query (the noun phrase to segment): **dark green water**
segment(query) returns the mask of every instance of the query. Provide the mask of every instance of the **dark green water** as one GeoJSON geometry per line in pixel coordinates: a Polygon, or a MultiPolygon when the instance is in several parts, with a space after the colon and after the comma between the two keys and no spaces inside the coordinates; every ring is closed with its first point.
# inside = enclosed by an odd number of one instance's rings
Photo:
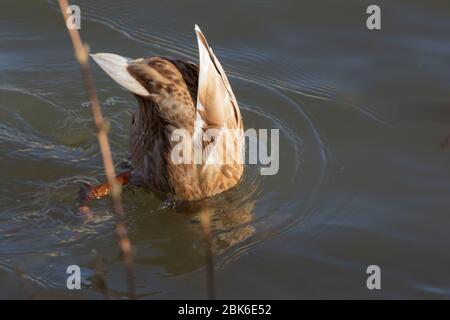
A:
{"type": "MultiPolygon", "coordinates": [[[[262,176],[250,165],[240,186],[215,200],[220,211],[214,217],[215,281],[218,298],[450,298],[450,149],[442,149],[439,144],[450,131],[450,3],[445,1],[378,1],[382,11],[382,30],[369,31],[366,27],[368,1],[341,0],[299,1],[110,1],[73,1],[81,7],[83,39],[90,44],[91,52],[110,52],[130,57],[168,55],[197,61],[197,47],[192,25],[199,24],[228,74],[248,128],[280,128],[280,172],[273,176],[262,176]],[[366,288],[366,268],[373,263],[381,267],[382,290],[371,291],[366,288]]],[[[0,298],[103,298],[93,282],[96,261],[101,260],[107,284],[116,297],[126,297],[125,275],[114,233],[114,219],[107,198],[94,203],[92,218],[81,217],[76,210],[77,191],[82,181],[101,182],[104,177],[87,99],[67,33],[55,1],[23,1],[1,0],[0,15],[0,298]],[[66,290],[66,267],[75,263],[82,268],[82,291],[66,290]]],[[[139,298],[206,298],[203,239],[196,215],[180,212],[145,190],[128,190],[123,194],[128,228],[135,251],[135,279],[139,298]]],[[[92,65],[104,114],[112,122],[111,143],[117,165],[127,158],[131,115],[136,107],[135,99],[92,65]]]]}

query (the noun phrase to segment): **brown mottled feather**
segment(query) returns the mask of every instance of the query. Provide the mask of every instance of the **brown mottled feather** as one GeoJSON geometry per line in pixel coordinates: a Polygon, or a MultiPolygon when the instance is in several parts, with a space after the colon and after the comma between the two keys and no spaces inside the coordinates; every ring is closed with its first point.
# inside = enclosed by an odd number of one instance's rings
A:
{"type": "MultiPolygon", "coordinates": [[[[179,198],[187,200],[195,200],[207,197],[224,191],[235,185],[239,180],[242,173],[242,165],[234,165],[224,164],[219,169],[213,168],[206,170],[200,170],[199,165],[189,164],[172,164],[170,156],[171,148],[170,137],[174,129],[183,128],[193,133],[197,97],[198,75],[198,67],[192,63],[160,57],[153,57],[140,60],[128,67],[130,74],[138,80],[151,94],[151,99],[135,95],[139,102],[139,108],[133,118],[131,138],[131,156],[133,169],[132,180],[135,184],[145,185],[157,191],[173,194],[179,198]]],[[[234,122],[232,127],[238,124],[234,122]]]]}
{"type": "MultiPolygon", "coordinates": [[[[175,142],[170,141],[174,129],[186,129],[193,137],[192,146],[196,140],[194,132],[215,128],[244,129],[237,103],[225,74],[200,31],[196,29],[199,42],[201,59],[211,59],[212,63],[207,63],[205,68],[186,61],[164,57],[152,57],[133,60],[127,60],[127,72],[138,82],[132,86],[147,95],[134,94],[140,105],[133,117],[131,133],[131,157],[133,170],[130,183],[149,187],[158,192],[171,194],[180,199],[187,200],[197,200],[214,195],[227,190],[236,185],[243,172],[243,165],[236,161],[229,164],[174,164],[171,159],[171,152],[175,142]],[[197,111],[203,123],[201,128],[196,127],[195,122],[197,111]],[[208,75],[200,79],[203,81],[199,85],[199,72],[208,75]]],[[[226,148],[219,148],[211,153],[223,156],[226,152],[226,148]]],[[[124,61],[117,59],[117,66],[124,61]]],[[[238,146],[238,141],[234,140],[233,145],[238,146]]],[[[111,73],[114,79],[118,74],[111,73]]]]}

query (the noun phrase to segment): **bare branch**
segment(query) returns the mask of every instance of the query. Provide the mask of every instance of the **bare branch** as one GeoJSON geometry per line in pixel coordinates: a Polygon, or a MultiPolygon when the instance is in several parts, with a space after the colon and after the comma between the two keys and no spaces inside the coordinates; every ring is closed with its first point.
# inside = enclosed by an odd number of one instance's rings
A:
{"type": "MultiPolygon", "coordinates": [[[[68,28],[68,32],[75,50],[75,55],[80,65],[83,78],[87,91],[89,97],[92,114],[95,124],[97,137],[101,153],[106,176],[108,183],[111,188],[111,193],[113,205],[113,209],[116,219],[116,232],[119,246],[121,250],[124,264],[126,269],[129,297],[133,299],[135,296],[135,289],[132,263],[133,259],[131,246],[124,220],[124,213],[121,198],[121,186],[116,182],[114,166],[107,134],[108,123],[103,118],[92,75],[89,64],[88,46],[83,44],[78,30],[74,28],[68,28]]],[[[58,0],[65,23],[69,17],[67,10],[69,5],[67,0],[58,0]]]]}

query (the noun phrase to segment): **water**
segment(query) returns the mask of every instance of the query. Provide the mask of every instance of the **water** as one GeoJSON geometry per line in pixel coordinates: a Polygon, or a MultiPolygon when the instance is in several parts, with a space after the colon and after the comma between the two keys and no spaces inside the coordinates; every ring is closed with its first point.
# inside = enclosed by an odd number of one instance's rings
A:
{"type": "MultiPolygon", "coordinates": [[[[237,0],[218,3],[210,1],[99,1],[75,1],[82,9],[82,36],[94,52],[110,52],[132,57],[167,55],[198,61],[193,24],[199,24],[227,72],[243,112],[246,128],[280,128],[280,172],[274,176],[260,176],[258,166],[248,166],[242,183],[235,189],[210,201],[218,211],[213,217],[216,285],[219,298],[450,298],[450,257],[448,253],[450,217],[450,151],[439,144],[450,131],[450,3],[443,1],[377,1],[382,10],[382,31],[370,31],[365,28],[367,1],[275,1],[237,0]],[[366,266],[378,264],[382,272],[382,291],[369,291],[366,287],[366,266]]],[[[125,274],[115,237],[114,220],[107,198],[93,204],[93,217],[81,217],[76,210],[77,192],[82,181],[97,183],[105,180],[84,87],[56,1],[21,1],[3,0],[0,12],[0,264],[0,298],[103,298],[95,282],[95,274],[101,270],[114,297],[126,298],[125,274]],[[75,263],[82,268],[82,291],[66,290],[66,267],[75,263]]],[[[182,211],[144,190],[126,190],[124,197],[128,228],[135,252],[135,275],[139,298],[206,298],[204,250],[197,214],[182,211]]],[[[104,114],[112,122],[111,141],[115,163],[119,164],[127,158],[131,115],[137,106],[133,97],[118,86],[95,65],[94,74],[104,114]]]]}

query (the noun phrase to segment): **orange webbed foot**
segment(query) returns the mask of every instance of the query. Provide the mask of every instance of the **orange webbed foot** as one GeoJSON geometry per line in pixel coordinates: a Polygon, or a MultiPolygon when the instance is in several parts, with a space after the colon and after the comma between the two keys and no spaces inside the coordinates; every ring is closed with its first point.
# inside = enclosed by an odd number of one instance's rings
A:
{"type": "MultiPolygon", "coordinates": [[[[107,182],[96,186],[88,183],[83,183],[83,185],[80,189],[78,193],[79,203],[80,203],[79,207],[80,211],[84,214],[90,214],[91,212],[87,204],[89,202],[95,199],[100,199],[110,194],[110,186],[107,182]]],[[[116,176],[116,182],[122,186],[128,184],[130,179],[130,172],[128,171],[120,174],[116,176]]]]}

